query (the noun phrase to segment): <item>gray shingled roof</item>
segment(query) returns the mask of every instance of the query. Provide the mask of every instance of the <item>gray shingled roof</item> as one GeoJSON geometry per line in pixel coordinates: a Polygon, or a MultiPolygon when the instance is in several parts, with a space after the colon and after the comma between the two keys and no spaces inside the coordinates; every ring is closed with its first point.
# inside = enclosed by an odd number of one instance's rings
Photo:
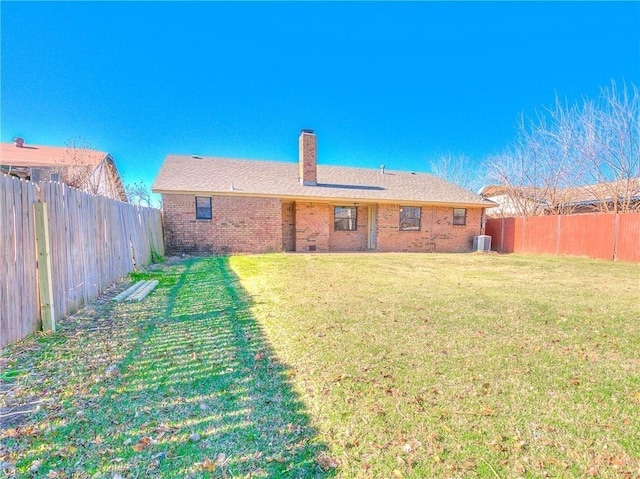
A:
{"type": "Polygon", "coordinates": [[[491,207],[496,204],[474,193],[429,174],[403,171],[387,171],[383,174],[377,169],[317,165],[317,186],[303,186],[298,182],[299,168],[298,163],[217,158],[168,155],[165,160],[152,186],[152,191],[158,193],[177,193],[213,195],[264,196],[283,198],[336,201],[366,201],[386,203],[395,202],[491,207]]]}

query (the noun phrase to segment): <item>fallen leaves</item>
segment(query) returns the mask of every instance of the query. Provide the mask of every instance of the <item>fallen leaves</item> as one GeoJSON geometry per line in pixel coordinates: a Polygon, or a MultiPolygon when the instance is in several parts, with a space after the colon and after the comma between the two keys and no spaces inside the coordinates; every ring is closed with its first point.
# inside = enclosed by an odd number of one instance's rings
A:
{"type": "Polygon", "coordinates": [[[629,456],[623,455],[607,455],[594,458],[587,468],[586,473],[588,476],[597,477],[601,475],[607,470],[615,472],[616,477],[627,478],[637,477],[632,470],[633,466],[633,461],[629,456]]]}
{"type": "Polygon", "coordinates": [[[626,461],[623,459],[619,457],[615,456],[609,456],[607,459],[607,464],[615,469],[626,466],[626,461]]]}
{"type": "Polygon", "coordinates": [[[142,438],[136,444],[132,446],[132,449],[136,452],[142,452],[152,445],[156,443],[156,441],[152,438],[148,436],[146,436],[142,438]]]}
{"type": "Polygon", "coordinates": [[[8,438],[14,438],[19,436],[20,435],[19,430],[19,428],[11,428],[6,430],[5,431],[3,437],[8,438]]]}
{"type": "Polygon", "coordinates": [[[496,410],[490,407],[484,407],[479,414],[479,415],[486,416],[493,416],[496,414],[496,410]]]}
{"type": "Polygon", "coordinates": [[[154,432],[158,433],[157,434],[154,441],[158,441],[168,434],[172,434],[179,430],[179,428],[169,426],[163,423],[158,426],[154,428],[154,432]]]}
{"type": "Polygon", "coordinates": [[[18,438],[22,436],[35,436],[40,434],[40,431],[32,425],[27,426],[19,426],[15,428],[10,428],[5,430],[3,435],[0,437],[9,438],[18,438]]]}
{"type": "Polygon", "coordinates": [[[204,458],[206,459],[204,461],[200,463],[196,463],[196,466],[199,466],[202,470],[212,472],[214,472],[217,467],[216,463],[208,458],[204,458]]]}
{"type": "Polygon", "coordinates": [[[316,455],[315,461],[322,470],[326,472],[327,471],[337,468],[339,464],[338,460],[334,458],[327,453],[323,451],[316,455]]]}
{"type": "Polygon", "coordinates": [[[629,395],[629,397],[632,402],[637,404],[640,405],[640,391],[637,391],[629,395]]]}
{"type": "Polygon", "coordinates": [[[52,455],[53,456],[57,456],[62,458],[66,458],[71,456],[75,454],[77,452],[77,448],[75,446],[71,445],[67,445],[60,448],[55,451],[52,455]]]}
{"type": "Polygon", "coordinates": [[[210,472],[214,472],[218,468],[224,468],[228,464],[229,460],[225,453],[219,453],[214,460],[208,459],[210,458],[205,458],[202,462],[196,463],[194,465],[205,471],[210,472]]]}

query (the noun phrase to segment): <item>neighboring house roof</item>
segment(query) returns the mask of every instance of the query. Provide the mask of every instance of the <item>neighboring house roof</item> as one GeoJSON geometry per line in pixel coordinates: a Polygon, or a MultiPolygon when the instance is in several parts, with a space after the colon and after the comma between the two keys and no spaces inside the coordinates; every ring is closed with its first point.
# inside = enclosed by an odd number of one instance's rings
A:
{"type": "Polygon", "coordinates": [[[628,180],[622,180],[614,182],[604,182],[576,187],[561,189],[560,196],[564,202],[575,205],[582,205],[595,204],[604,201],[611,202],[618,199],[622,196],[634,200],[640,200],[640,178],[632,178],[628,180]]]}
{"type": "Polygon", "coordinates": [[[612,203],[624,198],[633,202],[640,201],[640,178],[632,178],[611,182],[604,182],[554,190],[529,187],[509,187],[502,185],[489,185],[482,188],[478,194],[502,204],[505,211],[515,212],[513,205],[503,203],[507,199],[520,202],[524,201],[529,202],[529,208],[534,204],[543,209],[558,206],[568,208],[586,207],[591,206],[597,207],[603,203],[612,203]]]}
{"type": "Polygon", "coordinates": [[[0,164],[2,171],[11,174],[16,174],[21,177],[29,177],[33,169],[38,169],[52,171],[67,171],[70,177],[82,178],[85,183],[92,183],[90,188],[88,184],[82,185],[74,185],[92,193],[105,195],[126,202],[127,197],[114,160],[110,154],[82,147],[59,147],[39,145],[25,145],[21,139],[19,143],[0,143],[0,164]]]}
{"type": "MultiPolygon", "coordinates": [[[[627,180],[621,180],[613,182],[603,182],[567,188],[559,188],[553,192],[556,199],[569,203],[582,204],[597,203],[603,200],[614,201],[614,193],[624,194],[635,199],[636,197],[640,198],[640,178],[631,178],[627,180]]],[[[549,202],[551,199],[551,192],[542,188],[524,187],[514,187],[510,188],[503,185],[489,185],[482,188],[478,193],[485,198],[503,195],[517,194],[521,197],[527,197],[542,202],[549,202]]]]}
{"type": "MultiPolygon", "coordinates": [[[[508,194],[509,190],[506,186],[502,185],[488,185],[481,188],[478,192],[478,194],[486,198],[508,194]]],[[[519,190],[525,190],[528,188],[519,188],[519,190]]]]}
{"type": "Polygon", "coordinates": [[[548,202],[541,190],[531,187],[509,187],[502,185],[489,185],[480,189],[478,194],[497,203],[496,207],[491,209],[495,212],[499,207],[501,211],[514,213],[523,208],[528,210],[535,209],[538,205],[545,207],[548,202]]]}
{"type": "Polygon", "coordinates": [[[0,164],[10,166],[43,167],[70,166],[70,162],[77,157],[85,165],[97,165],[102,161],[109,156],[107,153],[88,149],[83,149],[81,154],[76,155],[72,148],[35,145],[25,145],[21,147],[17,147],[12,143],[0,143],[0,164]]]}
{"type": "Polygon", "coordinates": [[[497,205],[470,191],[429,174],[403,171],[395,171],[347,167],[317,165],[317,185],[302,185],[298,180],[298,163],[218,158],[169,155],[165,160],[151,189],[154,193],[203,194],[237,196],[263,196],[303,200],[346,201],[373,201],[381,203],[430,204],[443,204],[464,207],[491,207],[497,205]]]}

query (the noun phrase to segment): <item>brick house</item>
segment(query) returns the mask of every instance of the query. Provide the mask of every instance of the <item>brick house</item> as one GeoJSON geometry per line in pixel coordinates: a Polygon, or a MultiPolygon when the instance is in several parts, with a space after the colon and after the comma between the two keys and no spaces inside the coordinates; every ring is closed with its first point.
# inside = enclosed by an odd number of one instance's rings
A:
{"type": "Polygon", "coordinates": [[[124,187],[113,157],[108,153],[98,151],[82,146],[59,147],[38,145],[27,145],[22,138],[15,138],[13,143],[0,143],[0,172],[36,182],[41,181],[59,181],[87,192],[105,196],[118,200],[126,202],[127,198],[124,187]]]}
{"type": "Polygon", "coordinates": [[[293,163],[167,155],[151,190],[162,195],[167,252],[227,253],[244,252],[311,251],[462,252],[471,250],[473,237],[483,233],[484,210],[496,204],[471,192],[428,174],[385,170],[317,165],[316,135],[310,130],[302,130],[299,139],[299,164],[293,163]]]}

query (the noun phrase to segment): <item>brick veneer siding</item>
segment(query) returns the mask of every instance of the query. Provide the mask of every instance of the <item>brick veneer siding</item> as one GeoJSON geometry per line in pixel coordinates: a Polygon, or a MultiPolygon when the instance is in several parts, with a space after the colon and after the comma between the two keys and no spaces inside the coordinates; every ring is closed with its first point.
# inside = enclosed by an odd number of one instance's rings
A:
{"type": "Polygon", "coordinates": [[[317,162],[318,151],[316,135],[304,131],[300,133],[300,137],[298,140],[298,161],[300,173],[300,180],[303,185],[315,185],[318,179],[317,162]]]}
{"type": "Polygon", "coordinates": [[[315,133],[301,132],[299,139],[299,172],[300,180],[303,184],[316,185],[317,179],[317,141],[315,133]]]}
{"type": "Polygon", "coordinates": [[[325,252],[329,251],[329,228],[333,210],[333,206],[327,204],[308,202],[295,202],[295,251],[302,252],[312,251],[315,246],[315,251],[321,252],[325,252]]]}
{"type": "MultiPolygon", "coordinates": [[[[329,251],[363,251],[367,250],[368,242],[368,208],[359,206],[357,210],[357,227],[356,231],[335,231],[334,204],[330,209],[329,238],[329,251]]],[[[350,206],[348,205],[336,205],[339,206],[350,206]]]]}
{"type": "Polygon", "coordinates": [[[377,250],[384,252],[463,252],[472,250],[473,236],[481,234],[482,208],[467,208],[466,226],[453,226],[453,207],[433,207],[423,206],[422,210],[420,231],[399,231],[399,223],[400,205],[379,205],[377,219],[377,250]]]}
{"type": "MultiPolygon", "coordinates": [[[[307,202],[283,203],[280,199],[212,196],[213,220],[195,220],[195,195],[163,194],[163,203],[166,249],[169,254],[184,252],[207,253],[233,253],[237,252],[254,253],[284,251],[310,252],[314,246],[316,252],[341,251],[363,251],[367,249],[369,230],[368,206],[358,206],[357,231],[334,231],[334,204],[307,202]]],[[[377,218],[376,250],[383,252],[463,252],[471,250],[473,237],[481,233],[482,208],[467,208],[466,226],[453,226],[453,207],[422,207],[421,226],[420,231],[399,231],[399,215],[400,205],[383,205],[376,206],[377,218]]]]}
{"type": "Polygon", "coordinates": [[[182,252],[195,253],[213,253],[217,254],[238,252],[255,253],[282,251],[283,239],[282,205],[280,199],[221,196],[212,196],[212,220],[195,220],[195,195],[162,194],[166,249],[169,254],[182,252]]]}

